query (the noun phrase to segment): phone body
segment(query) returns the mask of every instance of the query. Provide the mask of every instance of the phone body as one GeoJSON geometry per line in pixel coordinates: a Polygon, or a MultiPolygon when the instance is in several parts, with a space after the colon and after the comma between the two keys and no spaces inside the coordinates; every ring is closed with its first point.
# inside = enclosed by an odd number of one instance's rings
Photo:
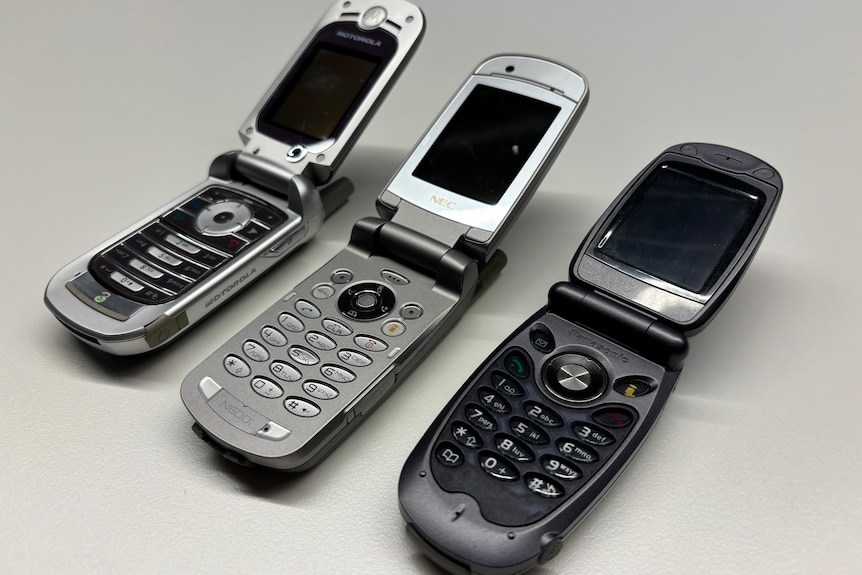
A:
{"type": "Polygon", "coordinates": [[[557,555],[564,537],[577,525],[619,476],[653,427],[679,377],[688,349],[688,337],[704,328],[728,298],[754,256],[775,211],[783,184],[775,169],[745,152],[710,144],[685,144],[669,148],[651,163],[617,197],[583,241],[572,261],[569,280],[552,286],[547,305],[516,329],[480,366],[431,425],[405,463],[399,482],[399,503],[409,531],[428,555],[452,572],[486,574],[520,573],[557,555]]]}
{"type": "Polygon", "coordinates": [[[182,399],[195,421],[195,432],[233,462],[299,472],[316,464],[358,425],[406,377],[463,314],[481,286],[486,286],[506,262],[497,246],[531,196],[571,132],[586,103],[588,88],[583,76],[559,64],[529,56],[503,55],[486,60],[468,78],[377,198],[378,218],[363,218],[355,224],[348,246],[229,340],[187,376],[181,386],[182,399]]]}
{"type": "Polygon", "coordinates": [[[211,164],[208,179],[64,266],[49,282],[44,297],[47,307],[79,340],[111,354],[128,355],[147,352],[167,344],[247,287],[316,233],[326,216],[346,201],[353,189],[349,180],[342,179],[327,185],[420,43],[424,30],[424,17],[417,7],[402,0],[336,2],[323,16],[239,130],[245,149],[220,156],[211,164]]]}

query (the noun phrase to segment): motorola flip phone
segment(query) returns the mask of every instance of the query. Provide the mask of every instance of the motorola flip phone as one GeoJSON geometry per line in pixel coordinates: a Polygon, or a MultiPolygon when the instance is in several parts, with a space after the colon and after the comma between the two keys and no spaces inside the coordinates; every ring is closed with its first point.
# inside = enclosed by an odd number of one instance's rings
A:
{"type": "Polygon", "coordinates": [[[436,419],[407,460],[400,477],[399,502],[410,533],[431,558],[454,573],[501,574],[518,573],[549,560],[559,552],[564,537],[584,518],[624,469],[653,426],[676,383],[688,350],[687,337],[703,329],[730,295],[752,259],[774,214],[782,189],[782,178],[771,166],[744,152],[716,145],[686,144],[667,149],[625,188],[586,237],[571,263],[570,280],[552,286],[547,305],[524,323],[485,360],[436,419]]]}
{"type": "Polygon", "coordinates": [[[532,57],[505,55],[485,60],[465,82],[377,199],[379,218],[363,218],[355,224],[348,246],[229,340],[191,372],[181,384],[181,397],[195,421],[194,431],[227,458],[239,462],[298,472],[315,465],[359,424],[431,350],[466,310],[481,286],[488,284],[506,262],[497,246],[531,196],[571,132],[587,101],[587,83],[581,75],[559,64],[532,57]]]}
{"type": "Polygon", "coordinates": [[[346,201],[354,188],[345,178],[325,186],[351,149],[417,47],[424,33],[424,17],[417,7],[402,0],[341,0],[329,9],[238,132],[245,145],[243,151],[227,153],[213,161],[208,178],[178,198],[66,265],[50,280],[45,293],[45,305],[78,339],[109,353],[123,355],[143,353],[165,345],[232,298],[315,234],[326,216],[346,201]]]}

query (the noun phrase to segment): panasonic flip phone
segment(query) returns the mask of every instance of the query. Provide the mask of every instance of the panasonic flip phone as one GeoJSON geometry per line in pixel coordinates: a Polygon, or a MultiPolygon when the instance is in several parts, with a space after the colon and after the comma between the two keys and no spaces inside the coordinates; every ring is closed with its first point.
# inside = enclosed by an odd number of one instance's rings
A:
{"type": "Polygon", "coordinates": [[[417,7],[402,0],[341,0],[328,10],[239,130],[245,149],[221,156],[213,162],[208,178],[187,192],[65,266],[48,282],[44,301],[53,314],[82,341],[110,353],[124,355],[146,352],[168,343],[238,293],[316,233],[327,214],[345,202],[353,187],[346,178],[327,185],[419,44],[424,31],[424,17],[417,7]]]}
{"type": "Polygon", "coordinates": [[[587,83],[581,75],[559,64],[527,56],[498,56],[483,62],[467,80],[408,157],[376,201],[380,218],[363,218],[355,224],[348,246],[229,340],[191,372],[181,384],[181,397],[195,421],[195,432],[232,461],[300,472],[318,462],[360,423],[428,353],[462,315],[480,287],[487,284],[505,264],[505,256],[496,248],[534,191],[571,132],[587,101],[587,83]]]}
{"type": "Polygon", "coordinates": [[[670,147],[640,173],[613,202],[586,237],[571,262],[570,280],[551,287],[547,305],[526,321],[485,360],[436,419],[406,461],[399,481],[399,503],[409,531],[431,558],[454,573],[501,574],[522,572],[557,555],[563,539],[584,517],[624,469],[651,430],[676,383],[688,351],[687,337],[704,328],[734,289],[757,250],[778,204],[783,182],[777,171],[757,158],[732,148],[705,144],[687,144],[670,147]]]}

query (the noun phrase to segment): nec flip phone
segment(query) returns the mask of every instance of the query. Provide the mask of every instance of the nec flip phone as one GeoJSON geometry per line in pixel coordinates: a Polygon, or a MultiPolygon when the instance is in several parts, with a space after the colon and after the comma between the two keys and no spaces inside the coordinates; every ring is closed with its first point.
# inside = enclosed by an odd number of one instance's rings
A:
{"type": "Polygon", "coordinates": [[[244,150],[219,156],[212,164],[208,178],[172,202],[71,262],[50,279],[44,301],[55,316],[82,341],[112,354],[126,355],[146,352],[166,344],[241,291],[315,234],[326,216],[343,203],[352,192],[352,185],[346,178],[327,185],[414,52],[424,32],[424,17],[417,7],[402,0],[341,0],[328,10],[240,129],[244,150]]]}
{"type": "Polygon", "coordinates": [[[228,341],[187,376],[181,386],[182,399],[195,421],[195,432],[232,461],[300,472],[318,462],[363,420],[430,351],[460,317],[479,290],[506,262],[497,246],[535,190],[574,126],[587,101],[587,84],[581,75],[556,63],[525,56],[497,56],[476,68],[377,199],[380,218],[363,218],[356,223],[348,246],[228,341]]]}
{"type": "Polygon", "coordinates": [[[646,438],[674,387],[688,351],[687,337],[701,330],[725,302],[752,259],[777,206],[783,183],[777,171],[757,158],[734,149],[709,144],[686,144],[669,148],[637,176],[615,200],[582,243],[571,264],[570,280],[551,287],[547,306],[533,315],[488,357],[436,419],[407,460],[400,478],[399,501],[408,529],[429,556],[452,572],[486,574],[518,573],[553,558],[561,548],[562,541],[609,488],[646,438]]]}

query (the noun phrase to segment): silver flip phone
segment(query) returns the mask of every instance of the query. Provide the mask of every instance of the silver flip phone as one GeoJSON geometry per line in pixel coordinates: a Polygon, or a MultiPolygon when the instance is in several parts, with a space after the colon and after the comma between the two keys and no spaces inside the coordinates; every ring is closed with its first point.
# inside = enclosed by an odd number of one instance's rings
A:
{"type": "Polygon", "coordinates": [[[556,556],[564,539],[603,496],[629,463],[657,420],[678,379],[688,350],[688,337],[702,330],[727,300],[755,255],[778,205],[783,181],[775,168],[744,152],[719,145],[689,143],[670,147],[645,168],[614,201],[587,236],[572,260],[568,281],[552,286],[547,304],[524,323],[485,360],[431,425],[405,463],[399,483],[399,503],[410,533],[432,559],[454,573],[497,575],[521,573],[556,556]]]}
{"type": "Polygon", "coordinates": [[[430,351],[467,309],[479,288],[497,274],[506,261],[497,246],[539,184],[585,108],[588,92],[585,78],[564,66],[534,57],[496,56],[481,64],[452,99],[378,198],[379,218],[365,218],[356,223],[347,247],[229,340],[183,380],[181,397],[195,421],[195,432],[232,461],[300,472],[317,463],[361,422],[430,351]]]}
{"type": "Polygon", "coordinates": [[[424,34],[423,12],[404,0],[338,0],[327,12],[239,130],[245,149],[220,156],[213,162],[208,178],[187,192],[66,265],[50,280],[45,293],[45,305],[80,340],[109,353],[125,355],[147,352],[168,343],[242,290],[316,233],[326,216],[347,200],[353,186],[346,178],[327,184],[406,65],[424,34]]]}

